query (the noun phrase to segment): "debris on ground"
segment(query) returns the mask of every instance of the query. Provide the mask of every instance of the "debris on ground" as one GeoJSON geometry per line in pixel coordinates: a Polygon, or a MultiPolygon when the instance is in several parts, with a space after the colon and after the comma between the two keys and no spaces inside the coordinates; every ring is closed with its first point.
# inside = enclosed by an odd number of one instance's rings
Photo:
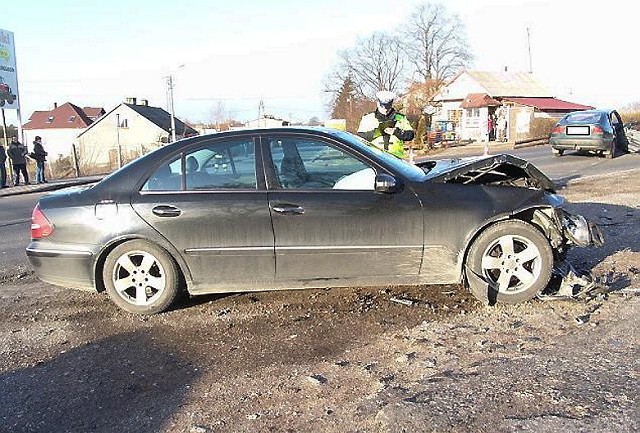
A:
{"type": "Polygon", "coordinates": [[[314,375],[307,376],[307,380],[312,383],[316,385],[322,385],[328,382],[328,380],[323,376],[319,374],[312,374],[314,375]]]}
{"type": "Polygon", "coordinates": [[[567,261],[564,261],[554,268],[553,272],[557,277],[561,277],[560,285],[557,291],[553,293],[542,293],[537,296],[542,300],[551,300],[575,298],[589,293],[601,287],[596,281],[590,273],[582,273],[576,270],[572,264],[567,261]]]}
{"type": "Polygon", "coordinates": [[[393,297],[389,299],[391,300],[390,301],[401,304],[409,306],[413,306],[417,301],[406,298],[403,298],[393,297]]]}

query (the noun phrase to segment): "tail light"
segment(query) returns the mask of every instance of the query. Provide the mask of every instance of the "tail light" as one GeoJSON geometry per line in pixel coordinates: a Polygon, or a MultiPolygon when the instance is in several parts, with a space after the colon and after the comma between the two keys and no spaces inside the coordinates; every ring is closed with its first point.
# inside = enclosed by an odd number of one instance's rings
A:
{"type": "Polygon", "coordinates": [[[53,233],[54,227],[46,217],[39,207],[39,204],[37,204],[34,209],[32,213],[31,222],[31,239],[39,239],[47,237],[53,233]]]}
{"type": "Polygon", "coordinates": [[[554,134],[560,134],[564,133],[564,126],[555,126],[552,131],[551,133],[554,134]]]}
{"type": "Polygon", "coordinates": [[[603,129],[600,127],[596,125],[595,125],[591,127],[591,134],[603,134],[603,129]]]}

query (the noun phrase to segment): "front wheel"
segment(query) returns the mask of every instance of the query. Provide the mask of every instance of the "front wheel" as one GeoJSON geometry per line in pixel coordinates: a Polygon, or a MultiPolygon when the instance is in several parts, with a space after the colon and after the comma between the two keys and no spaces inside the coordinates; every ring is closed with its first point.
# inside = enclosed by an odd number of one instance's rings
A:
{"type": "Polygon", "coordinates": [[[554,149],[556,148],[552,149],[552,152],[554,156],[559,157],[563,155],[564,151],[563,149],[554,149]]]}
{"type": "Polygon", "coordinates": [[[473,295],[480,300],[494,305],[497,301],[512,304],[528,300],[534,297],[544,289],[550,280],[553,266],[553,253],[548,240],[540,231],[530,224],[519,220],[509,220],[495,223],[483,231],[470,247],[465,266],[466,280],[473,295]]]}
{"type": "Polygon", "coordinates": [[[179,293],[179,272],[177,266],[171,256],[163,249],[146,241],[138,240],[132,240],[119,245],[107,256],[103,270],[104,283],[108,294],[114,303],[130,313],[147,315],[159,313],[167,309],[175,300],[179,293]]]}

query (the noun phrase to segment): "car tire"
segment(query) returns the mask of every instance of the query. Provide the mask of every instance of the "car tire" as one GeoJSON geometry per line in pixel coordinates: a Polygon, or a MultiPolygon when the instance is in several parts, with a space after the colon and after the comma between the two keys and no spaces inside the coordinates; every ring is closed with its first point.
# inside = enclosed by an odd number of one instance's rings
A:
{"type": "Polygon", "coordinates": [[[616,143],[615,141],[616,140],[612,141],[610,150],[605,154],[605,157],[608,159],[612,159],[615,157],[616,149],[616,143]]]}
{"type": "Polygon", "coordinates": [[[552,152],[554,156],[559,157],[563,155],[564,151],[563,149],[552,149],[552,152]]]}
{"type": "Polygon", "coordinates": [[[133,314],[149,315],[159,313],[169,308],[179,295],[180,287],[179,270],[173,258],[163,249],[158,246],[143,240],[133,240],[120,244],[111,251],[107,257],[103,269],[103,278],[107,293],[113,302],[121,308],[133,314]]]}
{"type": "Polygon", "coordinates": [[[539,230],[530,224],[519,220],[510,220],[495,223],[484,230],[473,242],[470,248],[465,265],[465,277],[470,290],[476,298],[491,305],[497,302],[512,304],[532,299],[546,287],[550,280],[554,263],[553,254],[549,241],[539,230]]]}

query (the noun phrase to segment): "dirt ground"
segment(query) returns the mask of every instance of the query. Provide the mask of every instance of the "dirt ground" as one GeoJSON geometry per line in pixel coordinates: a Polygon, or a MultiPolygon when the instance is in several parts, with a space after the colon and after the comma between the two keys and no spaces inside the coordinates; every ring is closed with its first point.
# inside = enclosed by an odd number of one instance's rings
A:
{"type": "Polygon", "coordinates": [[[601,177],[583,178],[571,182],[560,192],[571,202],[567,207],[599,223],[607,239],[602,249],[573,249],[568,258],[577,270],[592,272],[600,289],[574,300],[538,300],[514,306],[485,307],[456,286],[361,288],[274,292],[203,297],[186,301],[173,311],[152,317],[136,317],[119,310],[105,296],[69,290],[38,282],[27,268],[4,274],[0,286],[0,432],[176,432],[201,433],[222,431],[457,432],[636,432],[640,418],[639,395],[640,236],[640,169],[601,177]]]}

